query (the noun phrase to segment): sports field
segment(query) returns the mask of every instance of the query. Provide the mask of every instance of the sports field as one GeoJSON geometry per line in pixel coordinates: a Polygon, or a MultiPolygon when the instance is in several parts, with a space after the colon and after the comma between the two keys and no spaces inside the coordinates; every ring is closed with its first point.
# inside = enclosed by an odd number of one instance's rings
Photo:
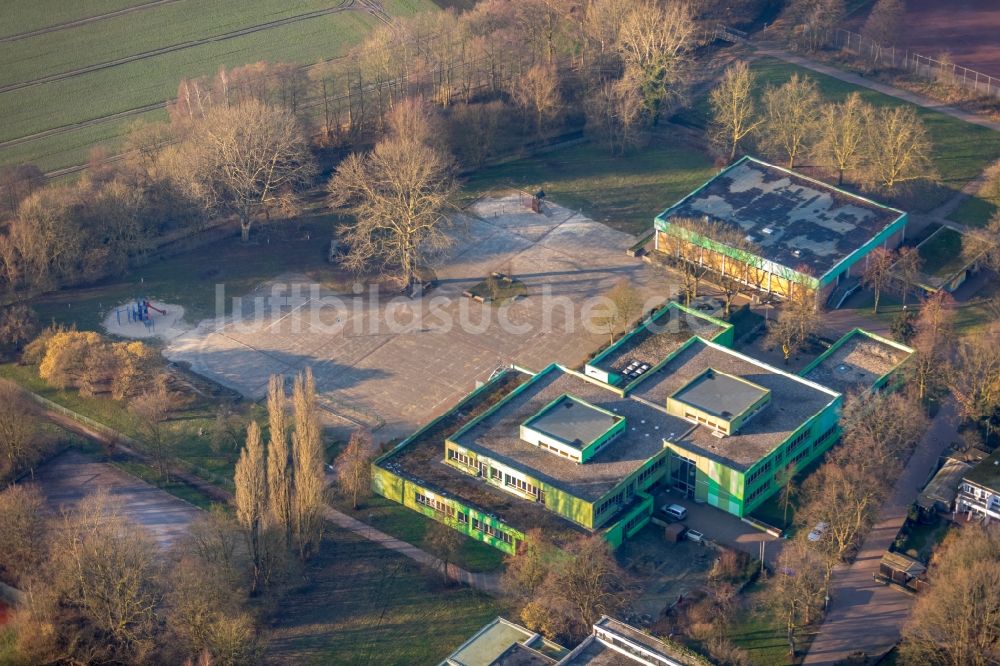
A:
{"type": "MultiPolygon", "coordinates": [[[[309,63],[340,56],[380,22],[361,0],[249,0],[239,3],[200,2],[196,0],[100,0],[84,3],[61,0],[43,3],[15,0],[6,3],[0,35],[0,108],[0,165],[34,161],[46,172],[85,162],[90,147],[97,143],[114,144],[134,120],[164,120],[164,102],[175,93],[179,79],[213,74],[221,66],[230,67],[259,61],[309,63]]],[[[400,17],[437,7],[431,0],[386,0],[382,3],[388,16],[400,17]]]]}

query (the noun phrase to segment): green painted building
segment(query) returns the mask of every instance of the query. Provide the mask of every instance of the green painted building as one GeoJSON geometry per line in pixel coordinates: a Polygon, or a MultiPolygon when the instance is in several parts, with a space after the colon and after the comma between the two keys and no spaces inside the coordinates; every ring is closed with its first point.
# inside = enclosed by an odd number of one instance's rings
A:
{"type": "Polygon", "coordinates": [[[786,298],[805,288],[823,301],[841,284],[861,278],[869,254],[878,247],[896,248],[904,238],[908,214],[795,172],[747,156],[739,159],[654,219],[655,251],[672,256],[696,257],[697,263],[733,277],[760,291],[786,298]],[[699,231],[698,221],[718,223],[735,231],[748,242],[747,246],[719,242],[699,231]]]}
{"type": "Polygon", "coordinates": [[[732,331],[728,325],[671,303],[578,371],[553,364],[535,374],[513,369],[497,377],[374,463],[373,486],[376,492],[507,552],[515,552],[527,529],[540,528],[557,541],[588,533],[599,533],[616,546],[647,524],[655,509],[651,487],[668,483],[688,496],[742,517],[779,489],[782,473],[791,466],[803,467],[835,442],[841,394],[728,349],[732,331]],[[690,334],[693,329],[717,341],[690,334]]]}

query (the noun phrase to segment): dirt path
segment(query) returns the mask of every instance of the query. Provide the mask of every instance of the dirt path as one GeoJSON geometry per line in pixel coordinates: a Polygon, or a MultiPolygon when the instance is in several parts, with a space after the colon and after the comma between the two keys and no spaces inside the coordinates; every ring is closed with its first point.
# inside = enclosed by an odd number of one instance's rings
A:
{"type": "Polygon", "coordinates": [[[909,614],[914,597],[894,588],[875,582],[873,578],[878,569],[881,558],[894,541],[906,518],[909,508],[936,467],[939,458],[956,436],[958,420],[954,401],[945,402],[898,479],[890,497],[883,506],[874,527],[865,539],[855,561],[849,566],[835,569],[831,582],[831,608],[803,663],[816,666],[837,664],[858,651],[874,658],[882,655],[898,642],[902,627],[909,614]]]}
{"type": "Polygon", "coordinates": [[[120,16],[142,11],[157,6],[176,3],[181,0],[153,0],[144,3],[101,14],[56,24],[42,28],[6,36],[0,38],[0,43],[9,43],[36,36],[76,27],[120,16]]]}

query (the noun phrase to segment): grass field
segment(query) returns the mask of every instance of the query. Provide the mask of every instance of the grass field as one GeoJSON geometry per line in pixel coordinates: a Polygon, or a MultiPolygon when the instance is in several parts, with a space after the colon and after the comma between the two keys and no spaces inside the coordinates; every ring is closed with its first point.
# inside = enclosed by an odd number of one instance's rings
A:
{"type": "Polygon", "coordinates": [[[0,37],[5,37],[91,17],[96,17],[106,13],[144,4],[151,0],[89,0],[84,3],[77,0],[49,0],[43,3],[26,0],[16,0],[6,3],[5,19],[0,29],[0,37]]]}
{"type": "MultiPolygon", "coordinates": [[[[427,547],[426,538],[428,528],[433,524],[432,520],[397,503],[378,496],[373,496],[364,500],[358,510],[353,510],[348,501],[338,501],[337,506],[341,510],[381,531],[430,551],[434,550],[427,547]]],[[[453,560],[457,565],[471,572],[486,572],[499,570],[503,562],[504,554],[497,549],[470,538],[463,538],[461,548],[453,560]]]]}
{"type": "MultiPolygon", "coordinates": [[[[128,123],[120,119],[104,121],[107,116],[162,102],[174,94],[179,79],[212,74],[223,64],[228,67],[258,61],[310,63],[340,55],[379,23],[368,12],[353,10],[322,14],[228,38],[234,32],[318,11],[338,8],[343,0],[297,0],[291,4],[272,0],[256,0],[241,4],[199,3],[194,0],[179,0],[77,26],[0,44],[0,61],[6,65],[0,76],[0,87],[23,84],[46,76],[60,75],[107,62],[111,65],[60,79],[0,92],[0,109],[6,121],[0,127],[0,142],[10,141],[56,128],[72,128],[57,135],[34,139],[16,145],[0,146],[0,165],[30,161],[48,170],[83,162],[80,157],[93,142],[108,143],[112,151],[128,123]],[[98,127],[74,125],[97,121],[98,127]],[[137,59],[114,64],[123,57],[137,59]]],[[[386,0],[385,10],[393,16],[405,16],[436,7],[430,0],[386,0]]],[[[147,119],[163,119],[161,110],[147,119]]]]}
{"type": "MultiPolygon", "coordinates": [[[[941,187],[929,188],[909,201],[909,209],[918,212],[926,212],[945,202],[986,167],[1000,157],[1000,133],[981,126],[971,124],[939,112],[921,107],[914,107],[926,126],[934,147],[933,161],[941,177],[941,187]]],[[[815,80],[822,96],[827,101],[841,101],[847,94],[857,91],[866,102],[876,106],[903,105],[907,102],[821,74],[775,58],[761,58],[752,62],[752,69],[757,73],[760,92],[767,85],[781,85],[795,73],[815,80]]],[[[707,96],[696,100],[691,109],[681,114],[681,121],[697,127],[705,127],[709,112],[707,96]]],[[[873,197],[881,198],[877,191],[873,197]]]]}
{"type": "Polygon", "coordinates": [[[628,233],[638,234],[649,230],[656,215],[701,184],[715,172],[710,159],[700,152],[675,142],[656,141],[648,147],[624,157],[612,157],[606,149],[592,143],[584,143],[547,152],[533,157],[483,169],[469,179],[466,190],[471,198],[493,189],[509,186],[531,191],[544,188],[548,198],[563,206],[581,211],[591,218],[628,233]]]}
{"type": "Polygon", "coordinates": [[[743,598],[743,607],[737,612],[731,625],[727,630],[727,636],[738,646],[747,651],[751,663],[755,666],[776,666],[800,662],[817,631],[817,627],[809,627],[798,630],[796,636],[798,655],[794,661],[790,658],[786,633],[785,629],[766,606],[764,600],[764,583],[756,582],[746,588],[743,598]]]}
{"type": "Polygon", "coordinates": [[[264,661],[279,664],[436,664],[486,623],[505,611],[496,600],[467,588],[442,586],[435,575],[423,571],[413,562],[364,538],[331,526],[317,561],[308,568],[308,580],[299,591],[286,597],[276,613],[275,625],[269,636],[269,652],[264,661]]]}

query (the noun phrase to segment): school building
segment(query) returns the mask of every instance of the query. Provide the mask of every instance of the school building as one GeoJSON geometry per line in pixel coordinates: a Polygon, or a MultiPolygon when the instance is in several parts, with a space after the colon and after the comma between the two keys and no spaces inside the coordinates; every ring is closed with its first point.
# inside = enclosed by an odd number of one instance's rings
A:
{"type": "Polygon", "coordinates": [[[731,325],[671,303],[578,371],[554,363],[536,374],[516,368],[502,373],[376,461],[373,467],[374,491],[508,553],[514,553],[529,528],[541,528],[556,542],[581,534],[600,534],[616,547],[647,524],[655,509],[651,486],[668,483],[690,497],[742,518],[780,489],[782,474],[791,466],[801,468],[828,449],[837,438],[841,393],[733,351],[731,325]]]}

